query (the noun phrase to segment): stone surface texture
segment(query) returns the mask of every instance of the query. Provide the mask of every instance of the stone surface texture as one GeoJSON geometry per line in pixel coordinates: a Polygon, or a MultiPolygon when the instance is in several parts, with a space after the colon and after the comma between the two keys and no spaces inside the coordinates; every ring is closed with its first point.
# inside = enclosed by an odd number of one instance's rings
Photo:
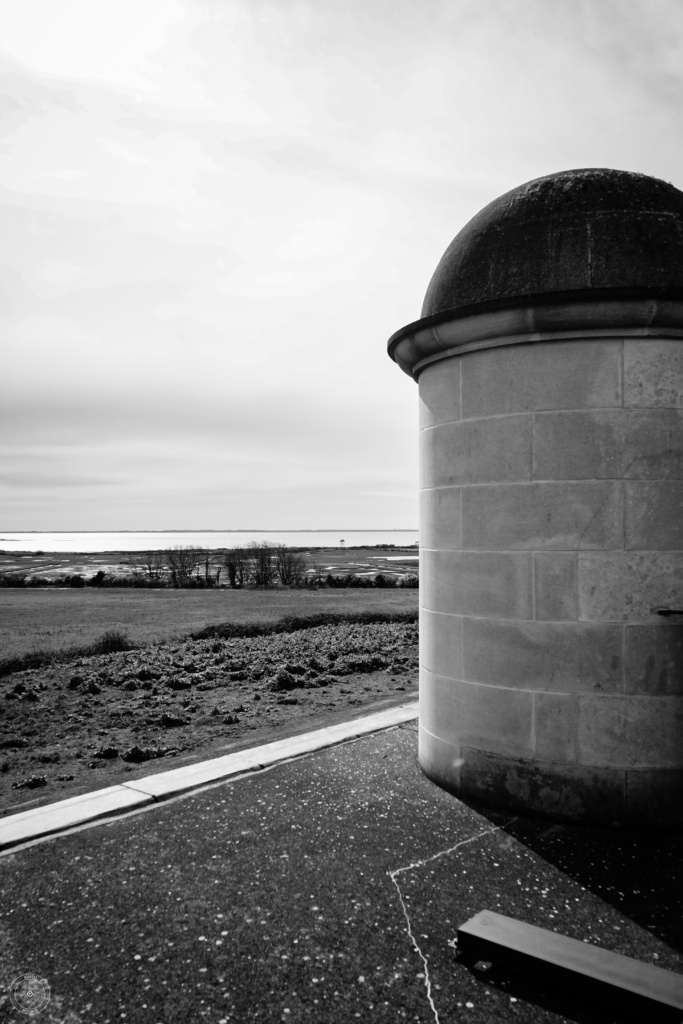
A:
{"type": "Polygon", "coordinates": [[[620,290],[651,287],[661,289],[683,287],[683,193],[669,183],[648,176],[618,170],[589,168],[556,173],[525,183],[489,203],[459,233],[444,253],[427,290],[422,310],[422,317],[453,309],[520,296],[551,294],[570,290],[620,290]]]}
{"type": "Polygon", "coordinates": [[[421,404],[432,411],[421,431],[422,592],[420,757],[427,774],[451,790],[553,816],[593,820],[650,821],[658,799],[680,784],[683,765],[683,615],[660,616],[660,609],[683,609],[683,424],[678,407],[683,377],[670,405],[662,405],[675,365],[664,390],[656,388],[646,351],[652,340],[593,339],[504,347],[452,357],[432,366],[421,404]],[[590,346],[589,366],[602,365],[601,408],[593,406],[591,389],[578,386],[590,346]],[[457,383],[460,401],[449,403],[434,378],[443,365],[450,387],[457,383]],[[621,371],[629,345],[629,388],[621,371]],[[647,387],[636,387],[636,367],[647,376],[647,387]],[[495,756],[478,771],[474,757],[495,756]],[[533,352],[533,387],[526,372],[533,352]],[[559,349],[562,374],[556,374],[559,349]],[[467,392],[470,380],[479,394],[467,392]]]}
{"type": "Polygon", "coordinates": [[[683,292],[683,248],[674,266],[669,261],[683,236],[683,193],[664,183],[624,172],[580,171],[531,182],[487,207],[456,238],[437,269],[412,337],[416,340],[413,364],[396,359],[420,384],[421,594],[420,762],[426,774],[449,790],[491,803],[566,819],[664,827],[683,820],[683,307],[676,312],[670,296],[683,292]],[[488,317],[491,302],[515,304],[522,293],[528,306],[551,302],[551,293],[562,295],[562,325],[566,326],[574,293],[583,303],[581,329],[502,334],[475,344],[477,307],[488,317]],[[467,343],[436,352],[434,338],[448,337],[447,312],[456,320],[467,306],[467,343]],[[653,295],[653,319],[646,327],[642,308],[630,323],[629,289],[641,288],[653,295]],[[665,304],[667,327],[655,324],[665,304]],[[593,334],[585,316],[593,308],[593,334]],[[596,302],[584,305],[592,288],[596,302]]]}

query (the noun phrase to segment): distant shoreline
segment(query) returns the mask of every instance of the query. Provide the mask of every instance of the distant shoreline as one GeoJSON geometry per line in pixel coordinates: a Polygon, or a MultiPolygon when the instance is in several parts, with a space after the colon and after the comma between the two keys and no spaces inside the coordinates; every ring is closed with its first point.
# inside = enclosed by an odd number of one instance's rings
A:
{"type": "MultiPolygon", "coordinates": [[[[108,555],[139,555],[143,552],[139,549],[130,549],[118,548],[106,550],[88,551],[53,551],[46,549],[39,551],[10,551],[0,548],[0,556],[23,557],[46,557],[54,555],[61,558],[77,556],[83,556],[95,558],[108,555]]],[[[349,545],[345,548],[338,549],[325,544],[318,546],[313,545],[303,546],[302,550],[310,548],[321,551],[340,552],[358,550],[370,550],[391,548],[399,551],[415,549],[418,545],[414,544],[381,544],[371,545],[367,544],[349,545]]],[[[209,550],[222,551],[222,547],[209,550]]]]}
{"type": "Polygon", "coordinates": [[[57,552],[84,553],[173,549],[180,547],[198,547],[212,549],[223,549],[267,542],[291,547],[306,548],[312,547],[335,548],[390,545],[396,547],[411,546],[418,542],[419,530],[364,531],[356,529],[350,530],[326,531],[318,529],[307,531],[288,530],[282,531],[220,531],[216,530],[206,531],[121,531],[103,532],[94,530],[79,532],[57,531],[33,531],[12,533],[6,530],[0,530],[0,550],[7,554],[57,552]]]}

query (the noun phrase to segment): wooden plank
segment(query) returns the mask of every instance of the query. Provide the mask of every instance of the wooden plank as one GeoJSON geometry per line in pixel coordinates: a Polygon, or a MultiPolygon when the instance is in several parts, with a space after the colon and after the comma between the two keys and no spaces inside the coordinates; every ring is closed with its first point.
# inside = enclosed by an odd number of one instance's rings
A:
{"type": "Polygon", "coordinates": [[[649,1014],[648,1020],[683,1020],[683,976],[598,947],[485,909],[458,928],[458,956],[467,961],[483,960],[561,987],[570,987],[573,992],[626,1010],[633,1015],[649,1014]]]}

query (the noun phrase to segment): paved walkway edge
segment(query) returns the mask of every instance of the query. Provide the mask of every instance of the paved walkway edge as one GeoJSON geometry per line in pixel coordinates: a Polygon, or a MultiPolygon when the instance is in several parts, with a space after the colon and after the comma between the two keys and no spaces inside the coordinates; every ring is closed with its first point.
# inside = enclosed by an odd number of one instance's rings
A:
{"type": "Polygon", "coordinates": [[[418,702],[412,702],[356,719],[231,754],[123,783],[22,812],[0,820],[0,851],[46,836],[56,834],[97,819],[127,812],[215,782],[263,769],[276,763],[418,719],[418,702]]]}

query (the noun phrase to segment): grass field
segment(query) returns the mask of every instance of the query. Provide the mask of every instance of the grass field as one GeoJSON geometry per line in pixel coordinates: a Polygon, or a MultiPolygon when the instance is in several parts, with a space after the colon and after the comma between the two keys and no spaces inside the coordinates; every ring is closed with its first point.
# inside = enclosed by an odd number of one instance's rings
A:
{"type": "Polygon", "coordinates": [[[228,590],[60,589],[0,589],[0,657],[14,656],[38,649],[55,650],[91,643],[108,630],[121,629],[135,642],[143,643],[169,639],[213,623],[274,621],[287,615],[309,615],[317,612],[408,611],[418,609],[418,590],[408,589],[228,590]]]}

